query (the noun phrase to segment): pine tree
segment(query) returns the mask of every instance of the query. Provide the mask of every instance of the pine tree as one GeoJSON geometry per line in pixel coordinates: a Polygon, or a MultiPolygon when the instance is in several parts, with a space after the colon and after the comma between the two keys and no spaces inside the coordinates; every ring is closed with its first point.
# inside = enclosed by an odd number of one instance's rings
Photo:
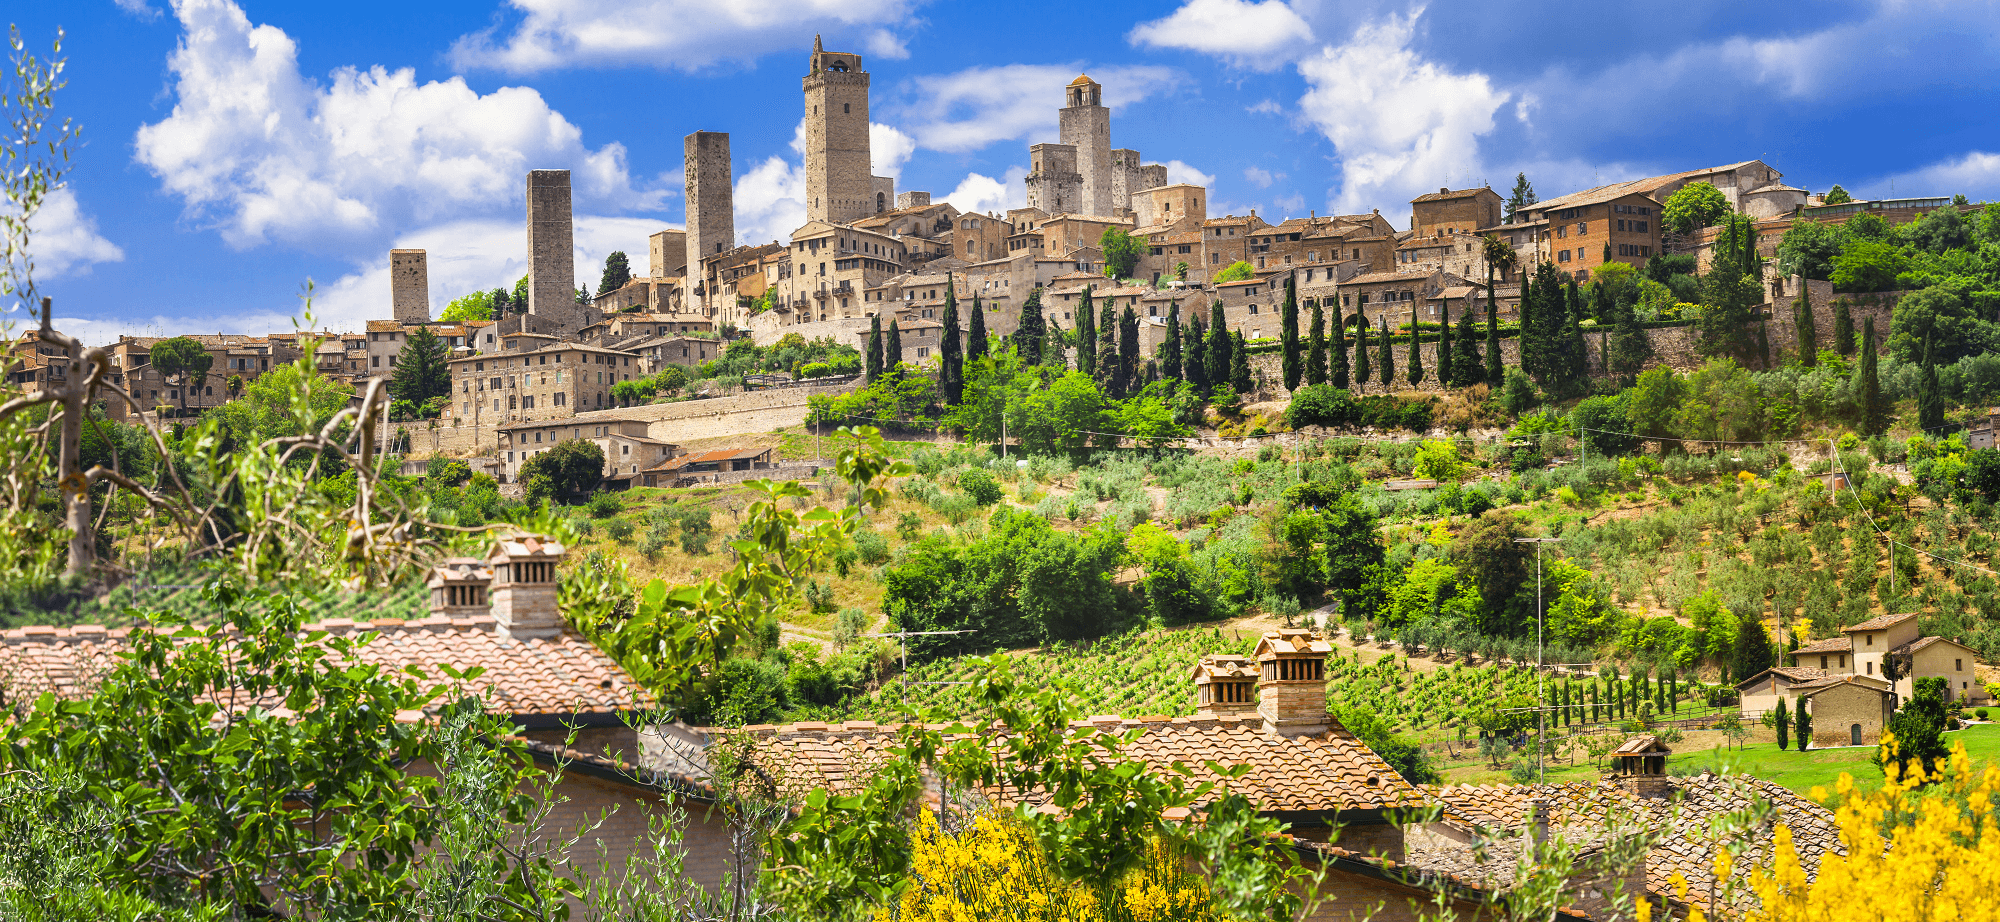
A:
{"type": "Polygon", "coordinates": [[[1454,382],[1453,370],[1455,358],[1452,352],[1452,331],[1450,319],[1448,298],[1440,298],[1441,307],[1440,334],[1437,351],[1437,378],[1441,387],[1450,388],[1454,382]]]}
{"type": "Polygon", "coordinates": [[[1113,304],[1107,300],[1094,324],[1097,334],[1093,349],[1095,356],[1093,364],[1094,376],[1101,391],[1114,399],[1122,398],[1124,387],[1118,353],[1117,327],[1113,304]]]}
{"type": "Polygon", "coordinates": [[[1510,224],[1515,223],[1521,211],[1525,208],[1538,202],[1537,196],[1524,173],[1517,173],[1517,181],[1505,203],[1505,213],[1502,222],[1510,224]]]}
{"type": "Polygon", "coordinates": [[[1483,381],[1486,371],[1480,349],[1476,313],[1469,307],[1461,315],[1456,333],[1453,338],[1453,384],[1459,387],[1468,387],[1483,381]]]}
{"type": "Polygon", "coordinates": [[[1860,427],[1862,436],[1872,437],[1886,431],[1888,424],[1888,408],[1882,396],[1878,373],[1874,317],[1870,316],[1864,319],[1861,348],[1856,370],[1856,403],[1861,415],[1860,427]]]}
{"type": "Polygon", "coordinates": [[[1358,308],[1356,316],[1357,321],[1357,333],[1354,353],[1355,357],[1353,369],[1354,388],[1357,392],[1365,389],[1372,379],[1371,359],[1369,341],[1369,327],[1364,309],[1358,308]]]}
{"type": "Polygon", "coordinates": [[[1096,350],[1094,346],[1099,339],[1097,317],[1093,302],[1093,286],[1086,285],[1083,290],[1077,314],[1076,332],[1078,345],[1077,370],[1085,374],[1095,376],[1096,362],[1096,350]]]}
{"type": "Polygon", "coordinates": [[[1379,319],[1380,349],[1378,359],[1378,376],[1385,392],[1389,391],[1393,386],[1395,372],[1392,336],[1387,323],[1387,314],[1379,319]]]}
{"type": "Polygon", "coordinates": [[[1183,361],[1185,380],[1196,394],[1206,396],[1210,391],[1210,379],[1207,373],[1207,348],[1204,324],[1197,310],[1186,329],[1183,347],[1183,361]]]}
{"type": "Polygon", "coordinates": [[[1425,376],[1425,371],[1421,359],[1421,335],[1420,328],[1414,318],[1414,311],[1410,331],[1410,345],[1408,358],[1407,379],[1411,387],[1419,387],[1425,376]]]}
{"type": "Polygon", "coordinates": [[[1247,347],[1241,331],[1231,332],[1230,384],[1233,390],[1240,394],[1249,394],[1252,390],[1252,383],[1249,368],[1247,347]]]}
{"type": "Polygon", "coordinates": [[[1207,372],[1213,388],[1218,390],[1229,385],[1231,378],[1231,339],[1227,330],[1223,304],[1219,299],[1213,303],[1211,312],[1207,358],[1207,372]]]}
{"type": "Polygon", "coordinates": [[[940,347],[940,379],[946,403],[954,406],[961,403],[963,391],[963,363],[962,346],[959,336],[959,319],[953,278],[948,275],[942,325],[940,347]]]}
{"type": "Polygon", "coordinates": [[[1802,285],[1801,294],[1793,301],[1793,307],[1798,354],[1798,360],[1801,366],[1807,368],[1817,367],[1817,347],[1816,320],[1806,291],[1802,285]]]}
{"type": "MultiPolygon", "coordinates": [[[[443,339],[435,335],[429,326],[418,326],[407,338],[399,354],[388,386],[392,396],[398,401],[406,401],[419,409],[430,399],[451,394],[451,373],[447,364],[449,348],[443,339]]],[[[183,378],[198,387],[206,373],[206,365],[185,370],[183,378]]]]}
{"type": "Polygon", "coordinates": [[[979,296],[975,295],[972,305],[966,345],[966,360],[971,363],[989,355],[989,345],[984,315],[985,313],[979,296]]]}
{"type": "Polygon", "coordinates": [[[1297,390],[1303,377],[1303,362],[1299,326],[1299,314],[1296,296],[1296,278],[1289,275],[1285,282],[1281,313],[1281,341],[1282,357],[1281,364],[1283,380],[1288,391],[1297,390]]]}
{"type": "Polygon", "coordinates": [[[1939,383],[1937,366],[1934,360],[1935,329],[1926,333],[1917,396],[1918,426],[1926,435],[1932,435],[1945,424],[1944,402],[1939,383]]]}
{"type": "Polygon", "coordinates": [[[1139,348],[1139,330],[1137,316],[1133,307],[1128,304],[1120,319],[1118,329],[1118,351],[1121,385],[1121,395],[1135,393],[1142,388],[1139,348]]]}
{"type": "Polygon", "coordinates": [[[1038,286],[1031,292],[1024,303],[1019,323],[1013,338],[1017,352],[1025,366],[1042,365],[1044,340],[1047,332],[1041,301],[1041,290],[1038,286]]]}
{"type": "Polygon", "coordinates": [[[883,373],[883,332],[879,313],[871,318],[870,331],[865,359],[865,378],[868,383],[874,383],[883,373]]]}
{"type": "Polygon", "coordinates": [[[1329,350],[1328,359],[1329,363],[1328,382],[1337,388],[1346,389],[1350,387],[1350,366],[1347,343],[1345,335],[1346,322],[1339,305],[1336,300],[1333,315],[1333,337],[1329,350]]]}
{"type": "Polygon", "coordinates": [[[1835,350],[1843,358],[1854,354],[1855,330],[1851,312],[1849,299],[1839,298],[1834,301],[1833,333],[1835,350]]]}
{"type": "Polygon", "coordinates": [[[1487,292],[1486,341],[1486,352],[1484,356],[1486,384],[1495,389],[1500,387],[1504,381],[1503,359],[1497,323],[1497,308],[1492,281],[1490,277],[1487,292]]]}
{"type": "Polygon", "coordinates": [[[1177,300],[1170,301],[1165,339],[1161,346],[1163,373],[1165,379],[1173,381],[1183,380],[1181,329],[1177,300]]]}
{"type": "Polygon", "coordinates": [[[600,296],[624,287],[631,279],[628,256],[622,251],[613,251],[606,258],[597,293],[600,296]]]}
{"type": "Polygon", "coordinates": [[[1308,338],[1309,345],[1305,371],[1305,380],[1308,385],[1317,385],[1324,384],[1328,381],[1327,348],[1324,313],[1320,301],[1316,299],[1313,303],[1312,312],[1312,324],[1308,338]]]}
{"type": "Polygon", "coordinates": [[[882,361],[885,372],[896,373],[900,371],[899,365],[904,361],[898,322],[892,319],[886,332],[885,343],[882,361]]]}

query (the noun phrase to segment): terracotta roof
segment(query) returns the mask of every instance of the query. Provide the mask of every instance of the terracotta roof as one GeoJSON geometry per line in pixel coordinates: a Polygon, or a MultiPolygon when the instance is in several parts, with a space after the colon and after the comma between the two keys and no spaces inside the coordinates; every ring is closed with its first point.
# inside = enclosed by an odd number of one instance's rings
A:
{"type": "Polygon", "coordinates": [[[1648,180],[1636,180],[1595,187],[1526,206],[1520,210],[1545,216],[1551,211],[1607,202],[1630,195],[1645,195],[1647,191],[1658,186],[1645,187],[1648,180]]]}
{"type": "Polygon", "coordinates": [[[1916,612],[1886,614],[1841,628],[1843,633],[1848,633],[1883,630],[1909,619],[1918,617],[1916,612]]]}
{"type": "Polygon", "coordinates": [[[1893,648],[1890,652],[1898,654],[1907,654],[1916,652],[1926,648],[1936,643],[1947,643],[1977,653],[1977,649],[1965,644],[1942,637],[1933,635],[1920,638],[1893,648]]]}
{"type": "Polygon", "coordinates": [[[1849,638],[1841,637],[1817,641],[1800,647],[1793,651],[1793,655],[1837,652],[1850,652],[1853,644],[1849,638]]]}
{"type": "Polygon", "coordinates": [[[1891,684],[1881,678],[1851,674],[1833,674],[1793,686],[1791,690],[1806,698],[1835,686],[1846,685],[1856,685],[1886,694],[1892,690],[1891,684]]]}
{"type": "MultiPolygon", "coordinates": [[[[645,693],[616,663],[581,636],[568,633],[550,639],[516,640],[500,636],[490,615],[467,618],[430,617],[408,621],[389,619],[372,622],[340,618],[304,625],[304,631],[368,636],[354,651],[354,661],[393,670],[415,665],[441,681],[440,663],[463,671],[478,666],[486,670],[474,683],[478,694],[490,687],[493,706],[508,714],[556,717],[623,710],[643,703],[645,693]]],[[[16,701],[48,691],[64,697],[84,697],[117,659],[133,629],[83,625],[67,628],[40,626],[0,631],[0,696],[16,701]]]]}
{"type": "Polygon", "coordinates": [[[1762,671],[1737,683],[1736,687],[1741,688],[1768,675],[1776,675],[1795,683],[1805,682],[1823,678],[1831,673],[1816,668],[1792,666],[1794,667],[1777,666],[1762,671]]]}
{"type": "Polygon", "coordinates": [[[1427,202],[1451,200],[1476,196],[1479,192],[1491,192],[1490,188],[1484,187],[1470,189],[1458,190],[1447,190],[1436,193],[1421,195],[1411,200],[1412,204],[1427,202]]]}
{"type": "Polygon", "coordinates": [[[771,449],[723,449],[684,455],[665,460],[645,470],[655,472],[677,469],[693,463],[704,463],[743,459],[753,459],[769,453],[771,449]]]}
{"type": "Polygon", "coordinates": [[[1072,86],[1087,85],[1095,82],[1085,74],[1081,74],[1067,86],[1072,86]]]}
{"type": "Polygon", "coordinates": [[[1634,181],[1634,184],[1643,190],[1649,192],[1656,190],[1674,181],[1694,177],[1733,171],[1756,161],[1742,161],[1714,167],[1651,177],[1634,181]]]}
{"type": "MultiPolygon", "coordinates": [[[[1071,724],[1072,732],[1116,734],[1138,730],[1138,737],[1120,752],[1159,771],[1179,761],[1191,770],[1190,783],[1217,782],[1254,800],[1265,811],[1321,812],[1390,809],[1416,805],[1420,795],[1382,759],[1339,724],[1329,720],[1329,729],[1321,734],[1287,737],[1263,731],[1261,718],[1139,718],[1097,717],[1071,724]],[[1249,766],[1243,777],[1227,781],[1205,767],[1211,761],[1224,767],[1249,766]]],[[[834,793],[848,792],[898,744],[897,727],[850,721],[844,724],[802,723],[783,727],[753,726],[739,731],[751,736],[765,771],[807,786],[824,786],[834,793]]],[[[986,793],[1001,803],[1038,804],[1039,794],[996,789],[986,793]]]]}
{"type": "Polygon", "coordinates": [[[1340,284],[1351,285],[1402,282],[1418,283],[1427,281],[1435,274],[1437,270],[1426,269],[1417,272],[1390,270],[1366,273],[1352,277],[1340,284]]]}
{"type": "MultiPolygon", "coordinates": [[[[1510,786],[1452,786],[1429,791],[1439,804],[1489,829],[1521,830],[1530,822],[1533,800],[1548,801],[1550,833],[1572,841],[1598,843],[1619,826],[1637,831],[1651,829],[1663,835],[1645,859],[1646,887],[1653,894],[1677,901],[1671,879],[1677,873],[1689,882],[1689,897],[1705,896],[1716,883],[1713,872],[1716,843],[1711,823],[1720,817],[1748,809],[1760,799],[1776,807],[1774,820],[1788,825],[1807,877],[1815,876],[1821,860],[1827,854],[1845,854],[1835,814],[1772,782],[1743,775],[1704,775],[1668,778],[1670,797],[1640,797],[1613,781],[1510,786]]],[[[1498,854],[1481,856],[1492,843],[1482,842],[1477,846],[1429,841],[1408,856],[1407,864],[1499,884],[1509,883],[1516,863],[1498,854]]],[[[1746,862],[1739,860],[1734,875],[1740,885],[1746,874],[1746,862]]],[[[1768,832],[1753,831],[1750,835],[1767,838],[1768,832]]]]}

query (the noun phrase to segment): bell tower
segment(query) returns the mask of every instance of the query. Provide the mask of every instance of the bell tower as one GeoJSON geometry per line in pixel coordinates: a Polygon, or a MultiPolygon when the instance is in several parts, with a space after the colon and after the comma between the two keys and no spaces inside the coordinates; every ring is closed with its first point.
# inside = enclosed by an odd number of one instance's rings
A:
{"type": "Polygon", "coordinates": [[[845,224],[875,213],[869,129],[869,75],[863,69],[860,54],[825,52],[820,37],[816,36],[808,74],[804,78],[807,220],[845,224]]]}

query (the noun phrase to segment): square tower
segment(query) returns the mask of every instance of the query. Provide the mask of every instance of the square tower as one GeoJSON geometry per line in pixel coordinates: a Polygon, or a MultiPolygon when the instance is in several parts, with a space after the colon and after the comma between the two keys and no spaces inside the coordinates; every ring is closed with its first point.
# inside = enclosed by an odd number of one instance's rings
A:
{"type": "Polygon", "coordinates": [[[555,329],[567,332],[580,328],[576,289],[570,172],[566,170],[534,170],[529,173],[527,183],[527,215],[529,278],[528,313],[555,329]]]}
{"type": "Polygon", "coordinates": [[[392,289],[392,313],[395,320],[404,324],[424,324],[430,321],[430,308],[428,291],[426,251],[421,249],[391,249],[390,254],[390,270],[392,289]]]}
{"type": "Polygon", "coordinates": [[[824,52],[820,38],[816,36],[808,74],[802,81],[805,100],[807,220],[846,224],[875,213],[869,128],[869,76],[862,68],[862,58],[859,54],[824,52]]]}
{"type": "Polygon", "coordinates": [[[871,199],[869,205],[871,215],[897,209],[897,194],[895,190],[895,181],[893,177],[872,176],[871,181],[871,199]]]}
{"type": "Polygon", "coordinates": [[[684,276],[687,256],[687,239],[689,235],[685,231],[669,229],[657,232],[649,236],[649,278],[667,278],[684,276]]]}
{"type": "Polygon", "coordinates": [[[732,168],[730,138],[727,133],[698,131],[687,135],[684,142],[686,211],[685,249],[683,257],[687,275],[691,280],[700,278],[702,260],[724,254],[734,247],[732,168]]]}
{"type": "Polygon", "coordinates": [[[1027,207],[1040,210],[1047,215],[1084,212],[1082,189],[1084,181],[1077,168],[1077,149],[1070,144],[1031,144],[1031,169],[1026,178],[1027,207]]]}
{"type": "Polygon", "coordinates": [[[558,582],[556,568],[565,555],[565,547],[541,536],[531,534],[497,540],[486,562],[491,574],[489,595],[497,632],[504,637],[519,640],[557,637],[563,632],[564,624],[557,604],[558,582]]]}
{"type": "Polygon", "coordinates": [[[1109,109],[1102,106],[1102,87],[1086,75],[1081,75],[1066,87],[1067,104],[1059,113],[1059,141],[1076,149],[1076,171],[1081,174],[1081,201],[1072,211],[1092,216],[1113,216],[1115,207],[1124,203],[1113,201],[1112,156],[1109,140],[1109,109]]]}

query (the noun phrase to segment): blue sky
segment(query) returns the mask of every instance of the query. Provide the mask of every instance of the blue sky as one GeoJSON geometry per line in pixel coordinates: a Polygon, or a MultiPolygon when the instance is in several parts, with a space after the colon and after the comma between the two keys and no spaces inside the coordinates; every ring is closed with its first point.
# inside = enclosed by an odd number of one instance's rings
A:
{"type": "Polygon", "coordinates": [[[36,220],[38,279],[66,328],[98,343],[122,333],[289,330],[305,279],[315,279],[320,327],[342,330],[388,315],[387,250],[408,245],[429,250],[434,311],[463,291],[509,283],[524,271],[523,173],[539,167],[574,171],[580,280],[593,285],[604,254],[622,248],[643,266],[646,235],[682,220],[682,136],[697,129],[731,132],[741,241],[778,239],[802,220],[798,83],[815,32],[833,49],[862,52],[872,75],[876,170],[971,211],[1018,205],[1029,143],[1053,140],[1062,85],[1082,70],[1105,84],[1116,146],[1136,148],[1179,180],[1209,183],[1211,213],[1256,209],[1264,217],[1380,209],[1403,227],[1412,195],[1485,182],[1503,192],[1523,170],[1544,198],[1615,180],[1760,157],[1816,192],[1838,182],[1862,196],[2000,193],[2000,4],[1940,0],[1614,4],[1282,0],[1072,4],[1028,15],[1018,5],[879,0],[443,0],[317,4],[221,0],[71,0],[17,5],[9,14],[38,51],[65,27],[69,84],[58,105],[84,129],[67,187],[36,220]]]}

